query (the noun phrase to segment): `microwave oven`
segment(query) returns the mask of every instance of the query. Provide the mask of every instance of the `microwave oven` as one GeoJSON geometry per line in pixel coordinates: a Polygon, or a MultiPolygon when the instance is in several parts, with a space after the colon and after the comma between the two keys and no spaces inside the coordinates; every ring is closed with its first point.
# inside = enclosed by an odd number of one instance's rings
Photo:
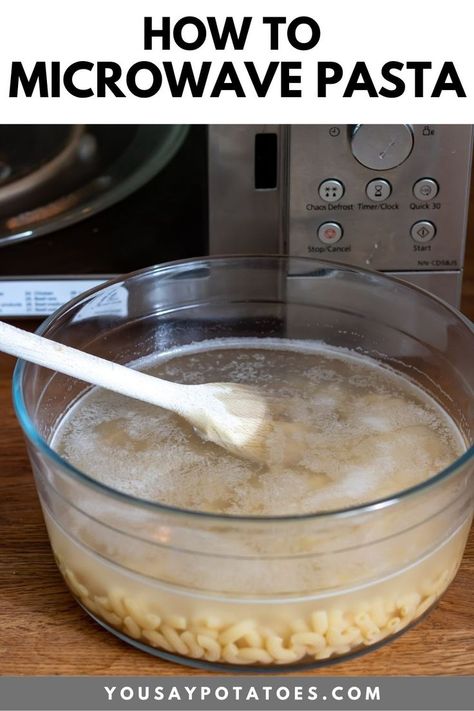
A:
{"type": "Polygon", "coordinates": [[[470,125],[317,125],[71,126],[3,126],[0,130],[0,317],[43,317],[77,294],[113,276],[162,262],[203,255],[278,253],[318,258],[383,271],[425,288],[454,305],[459,306],[469,202],[473,131],[470,125]]]}

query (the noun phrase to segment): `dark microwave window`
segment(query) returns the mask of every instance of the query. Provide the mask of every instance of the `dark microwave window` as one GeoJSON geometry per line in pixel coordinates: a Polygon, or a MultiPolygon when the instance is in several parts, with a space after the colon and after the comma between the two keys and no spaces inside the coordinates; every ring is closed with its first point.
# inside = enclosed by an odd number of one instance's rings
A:
{"type": "Polygon", "coordinates": [[[255,190],[272,190],[277,188],[277,148],[277,133],[260,133],[255,135],[255,190]]]}
{"type": "Polygon", "coordinates": [[[141,188],[113,206],[66,228],[10,245],[0,246],[0,277],[36,275],[110,275],[124,273],[162,262],[204,255],[208,250],[207,130],[205,126],[194,125],[178,152],[168,165],[141,188]]]}

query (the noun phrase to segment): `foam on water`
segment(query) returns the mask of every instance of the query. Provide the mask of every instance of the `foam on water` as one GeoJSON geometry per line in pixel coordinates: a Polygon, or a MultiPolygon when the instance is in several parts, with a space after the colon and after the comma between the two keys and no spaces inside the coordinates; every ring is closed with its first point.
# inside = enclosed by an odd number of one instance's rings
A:
{"type": "Polygon", "coordinates": [[[133,365],[162,378],[185,383],[232,382],[256,385],[281,404],[281,418],[296,425],[289,440],[272,442],[276,462],[285,461],[281,446],[295,448],[297,464],[262,466],[239,458],[210,443],[202,441],[188,424],[173,413],[96,388],[80,400],[65,417],[53,439],[53,447],[73,465],[107,485],[138,497],[190,509],[245,515],[279,515],[314,512],[360,504],[398,492],[432,476],[459,456],[465,448],[461,436],[446,413],[415,385],[372,360],[343,349],[335,349],[318,342],[289,341],[278,339],[218,339],[182,347],[133,365]]]}

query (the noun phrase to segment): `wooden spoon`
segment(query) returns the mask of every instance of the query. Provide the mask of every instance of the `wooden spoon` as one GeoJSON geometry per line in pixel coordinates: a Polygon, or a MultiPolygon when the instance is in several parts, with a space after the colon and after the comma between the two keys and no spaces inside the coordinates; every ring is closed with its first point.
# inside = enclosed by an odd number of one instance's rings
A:
{"type": "Polygon", "coordinates": [[[163,380],[122,365],[109,361],[43,337],[0,322],[0,350],[31,362],[135,399],[150,403],[174,412],[190,422],[200,436],[239,456],[258,462],[266,461],[267,441],[271,427],[267,403],[258,390],[244,385],[232,383],[218,383],[194,385],[185,385],[163,380]]]}

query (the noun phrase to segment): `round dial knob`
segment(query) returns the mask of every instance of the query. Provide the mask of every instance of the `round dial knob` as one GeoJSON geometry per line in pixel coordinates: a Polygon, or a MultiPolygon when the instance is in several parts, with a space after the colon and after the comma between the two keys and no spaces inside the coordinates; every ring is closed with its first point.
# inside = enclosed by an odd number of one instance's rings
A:
{"type": "Polygon", "coordinates": [[[356,126],[352,136],[351,145],[353,155],[361,164],[368,168],[379,171],[391,169],[403,163],[411,153],[414,143],[412,128],[408,125],[381,125],[361,124],[356,126]]]}

